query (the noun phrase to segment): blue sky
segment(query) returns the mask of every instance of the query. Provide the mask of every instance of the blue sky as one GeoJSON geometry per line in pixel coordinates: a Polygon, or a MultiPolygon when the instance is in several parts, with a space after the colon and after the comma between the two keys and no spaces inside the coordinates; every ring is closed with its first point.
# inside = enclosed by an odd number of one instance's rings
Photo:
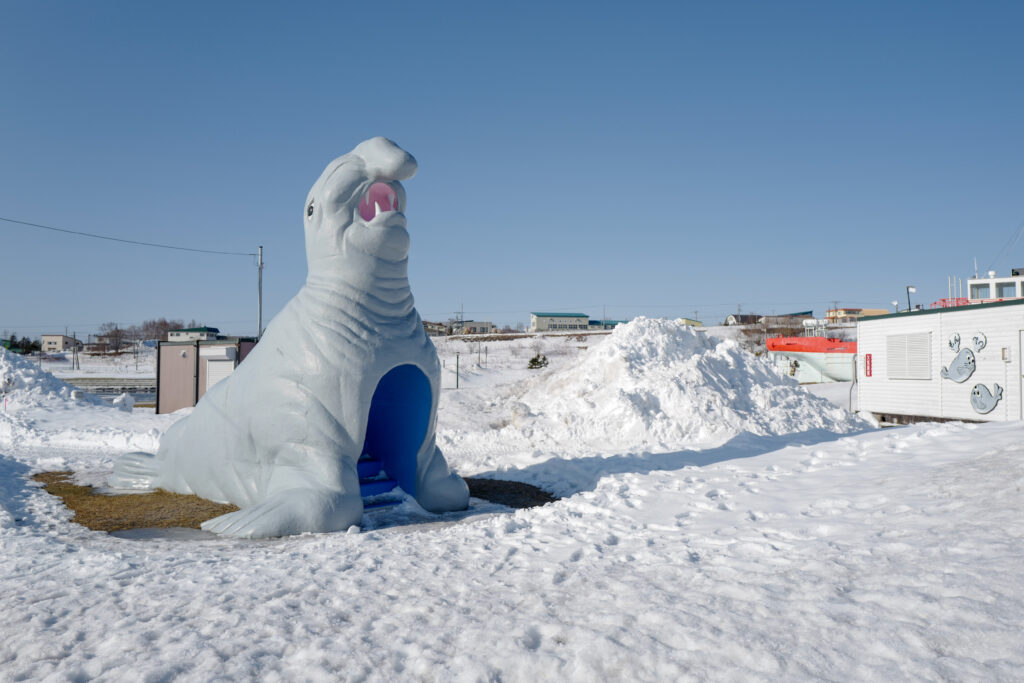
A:
{"type": "MultiPolygon", "coordinates": [[[[123,238],[226,251],[265,249],[265,322],[296,293],[306,274],[301,215],[306,192],[327,163],[365,138],[385,134],[418,157],[420,173],[406,184],[411,237],[410,280],[422,317],[441,321],[463,306],[467,318],[526,323],[530,310],[570,310],[611,317],[696,315],[713,324],[732,312],[781,313],[840,306],[887,307],[915,284],[914,303],[929,303],[947,294],[947,275],[969,277],[976,257],[981,270],[1024,266],[1024,242],[1002,251],[1024,221],[1024,57],[1019,43],[1024,7],[1021,3],[386,3],[38,3],[1,1],[0,6],[0,216],[123,238]]],[[[194,319],[237,335],[256,332],[256,271],[252,259],[142,248],[0,223],[0,328],[30,336],[69,329],[89,333],[105,320],[129,324],[156,317],[194,319]]]]}

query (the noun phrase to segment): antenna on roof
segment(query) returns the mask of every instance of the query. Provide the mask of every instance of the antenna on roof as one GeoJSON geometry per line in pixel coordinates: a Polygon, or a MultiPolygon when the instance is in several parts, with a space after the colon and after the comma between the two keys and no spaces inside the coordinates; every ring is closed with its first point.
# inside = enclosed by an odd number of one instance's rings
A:
{"type": "Polygon", "coordinates": [[[977,279],[978,277],[978,270],[977,259],[978,258],[974,257],[974,278],[977,279]]]}

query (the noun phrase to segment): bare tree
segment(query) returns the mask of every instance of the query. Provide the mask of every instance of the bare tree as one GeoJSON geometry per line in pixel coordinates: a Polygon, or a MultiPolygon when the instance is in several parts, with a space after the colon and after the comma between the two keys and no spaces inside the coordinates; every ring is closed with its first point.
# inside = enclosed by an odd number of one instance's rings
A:
{"type": "Polygon", "coordinates": [[[108,322],[103,324],[99,328],[100,336],[106,338],[108,345],[108,350],[115,351],[119,351],[123,345],[127,335],[125,330],[120,328],[116,322],[108,322]]]}
{"type": "Polygon", "coordinates": [[[149,320],[144,321],[141,326],[141,334],[143,339],[152,339],[166,341],[168,331],[174,329],[180,329],[184,327],[183,321],[179,320],[168,320],[164,318],[149,320]]]}

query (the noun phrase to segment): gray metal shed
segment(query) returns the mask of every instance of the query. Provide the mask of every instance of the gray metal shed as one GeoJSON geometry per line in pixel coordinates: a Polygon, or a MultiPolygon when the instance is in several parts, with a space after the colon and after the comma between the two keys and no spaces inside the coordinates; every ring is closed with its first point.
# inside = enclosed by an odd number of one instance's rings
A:
{"type": "Polygon", "coordinates": [[[160,342],[157,351],[157,374],[156,413],[169,413],[183,408],[195,406],[210,387],[231,374],[238,365],[256,345],[257,339],[250,337],[239,337],[204,341],[200,340],[185,342],[160,342]]]}

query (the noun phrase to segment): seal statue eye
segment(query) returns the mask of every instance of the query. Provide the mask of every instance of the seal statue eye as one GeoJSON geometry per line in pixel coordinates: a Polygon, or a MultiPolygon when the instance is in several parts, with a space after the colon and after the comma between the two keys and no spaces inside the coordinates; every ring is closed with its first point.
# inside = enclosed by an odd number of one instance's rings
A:
{"type": "Polygon", "coordinates": [[[307,208],[307,217],[311,217],[313,215],[314,207],[313,203],[311,202],[307,208]]]}

